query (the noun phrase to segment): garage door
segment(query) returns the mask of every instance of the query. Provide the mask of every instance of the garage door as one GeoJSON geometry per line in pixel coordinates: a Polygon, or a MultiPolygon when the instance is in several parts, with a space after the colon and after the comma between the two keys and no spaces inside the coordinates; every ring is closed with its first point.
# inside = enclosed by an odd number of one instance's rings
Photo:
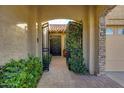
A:
{"type": "Polygon", "coordinates": [[[122,28],[113,28],[115,29],[111,28],[106,29],[108,30],[106,34],[106,61],[105,68],[106,66],[106,71],[124,71],[124,29],[122,28]]]}

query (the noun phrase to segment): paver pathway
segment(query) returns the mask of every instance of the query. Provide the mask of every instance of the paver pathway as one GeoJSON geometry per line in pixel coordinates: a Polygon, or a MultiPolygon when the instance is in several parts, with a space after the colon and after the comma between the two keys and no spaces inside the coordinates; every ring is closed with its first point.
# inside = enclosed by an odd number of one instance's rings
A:
{"type": "Polygon", "coordinates": [[[123,87],[108,77],[106,76],[99,76],[83,75],[79,75],[72,72],[68,70],[68,67],[67,69],[65,58],[58,56],[54,56],[56,57],[52,57],[52,61],[50,65],[50,69],[49,72],[44,72],[42,77],[40,81],[39,80],[38,88],[93,88],[97,87],[96,88],[100,87],[102,88],[106,87],[105,88],[109,87],[110,88],[115,87],[113,88],[123,87]]]}

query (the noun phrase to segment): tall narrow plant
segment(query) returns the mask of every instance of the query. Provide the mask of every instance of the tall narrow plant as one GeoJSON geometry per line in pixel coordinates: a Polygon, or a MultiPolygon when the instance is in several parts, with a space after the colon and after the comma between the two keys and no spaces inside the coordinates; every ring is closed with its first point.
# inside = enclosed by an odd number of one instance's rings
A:
{"type": "Polygon", "coordinates": [[[87,69],[84,63],[83,53],[82,42],[82,24],[80,23],[73,22],[69,22],[66,32],[66,49],[68,52],[68,58],[67,62],[68,60],[68,65],[71,71],[72,70],[74,72],[78,73],[85,74],[87,73],[87,69]]]}

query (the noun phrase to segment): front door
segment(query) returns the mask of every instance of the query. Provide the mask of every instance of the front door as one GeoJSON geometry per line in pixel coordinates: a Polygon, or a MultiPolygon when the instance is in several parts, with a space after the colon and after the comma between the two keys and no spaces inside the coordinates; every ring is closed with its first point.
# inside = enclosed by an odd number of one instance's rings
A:
{"type": "Polygon", "coordinates": [[[61,56],[61,36],[59,36],[53,35],[55,36],[51,36],[50,41],[50,53],[54,56],[61,56]]]}

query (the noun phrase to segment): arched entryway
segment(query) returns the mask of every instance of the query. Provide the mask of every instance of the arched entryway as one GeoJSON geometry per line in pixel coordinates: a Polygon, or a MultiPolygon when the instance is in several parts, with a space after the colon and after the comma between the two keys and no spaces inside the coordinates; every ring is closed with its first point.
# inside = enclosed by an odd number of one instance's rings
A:
{"type": "Polygon", "coordinates": [[[69,69],[75,72],[80,73],[85,73],[87,72],[87,68],[85,62],[84,64],[83,51],[83,43],[82,45],[83,38],[82,34],[83,30],[82,27],[82,23],[67,19],[58,19],[54,20],[51,20],[44,23],[42,23],[42,51],[43,59],[44,61],[44,56],[50,56],[48,55],[56,56],[60,56],[65,57],[66,54],[66,62],[68,66],[69,69]]]}
{"type": "Polygon", "coordinates": [[[42,23],[42,37],[43,35],[42,40],[43,49],[46,48],[48,48],[49,52],[50,53],[54,56],[63,56],[63,51],[65,48],[65,41],[66,35],[65,30],[66,32],[67,25],[69,21],[73,21],[74,20],[66,19],[52,19],[54,20],[49,20],[45,22],[42,23]]]}
{"type": "MultiPolygon", "coordinates": [[[[106,76],[104,77],[99,77],[87,75],[78,75],[68,70],[66,64],[65,65],[66,60],[61,57],[55,56],[57,57],[53,57],[52,59],[52,63],[51,63],[49,72],[44,73],[44,74],[38,85],[38,87],[90,87],[88,86],[93,87],[110,87],[112,81],[107,77],[106,76]],[[103,85],[107,82],[107,85],[105,86],[101,86],[101,84],[103,85]],[[111,83],[108,84],[108,82],[109,82],[111,83]],[[104,82],[103,80],[104,78],[104,82]]],[[[118,85],[117,84],[113,84],[112,87],[116,85],[117,85],[118,88],[118,85]]]]}
{"type": "MultiPolygon", "coordinates": [[[[71,19],[77,20],[82,19],[83,21],[84,28],[82,29],[84,30],[83,39],[84,40],[83,42],[84,54],[85,61],[90,70],[90,73],[93,74],[94,74],[94,72],[99,75],[104,74],[105,68],[104,70],[105,60],[105,27],[105,23],[104,18],[107,13],[114,7],[112,6],[97,6],[96,8],[93,6],[89,6],[89,9],[86,8],[81,6],[58,6],[42,6],[42,11],[39,11],[41,15],[40,16],[39,20],[41,21],[39,22],[45,22],[45,21],[57,18],[73,18],[71,19]],[[80,13],[88,10],[89,12],[87,13],[80,13]],[[64,11],[64,9],[67,9],[67,11],[64,11]],[[55,9],[56,10],[57,8],[57,13],[56,13],[55,9]],[[95,12],[97,13],[95,16],[95,12]],[[88,26],[88,22],[90,23],[88,26]],[[74,11],[77,10],[79,11],[74,11]],[[72,15],[75,14],[77,15],[72,15]],[[71,14],[70,12],[71,10],[71,14]],[[90,16],[87,16],[88,15],[90,16]]],[[[41,52],[42,52],[41,48],[40,51],[41,52]]]]}
{"type": "MultiPolygon", "coordinates": [[[[67,25],[69,21],[73,21],[72,20],[66,19],[52,19],[54,20],[49,20],[45,22],[43,22],[41,23],[42,27],[42,58],[44,63],[45,63],[44,61],[46,60],[44,60],[47,56],[48,60],[50,55],[51,55],[53,59],[57,57],[56,56],[60,57],[60,59],[61,59],[62,56],[64,60],[63,53],[64,48],[65,50],[65,41],[66,35],[65,30],[66,32],[67,25]]],[[[58,62],[61,62],[61,60],[59,60],[58,58],[58,62]]],[[[47,69],[49,70],[49,65],[47,69]]],[[[46,70],[45,67],[44,69],[46,70]]]]}

